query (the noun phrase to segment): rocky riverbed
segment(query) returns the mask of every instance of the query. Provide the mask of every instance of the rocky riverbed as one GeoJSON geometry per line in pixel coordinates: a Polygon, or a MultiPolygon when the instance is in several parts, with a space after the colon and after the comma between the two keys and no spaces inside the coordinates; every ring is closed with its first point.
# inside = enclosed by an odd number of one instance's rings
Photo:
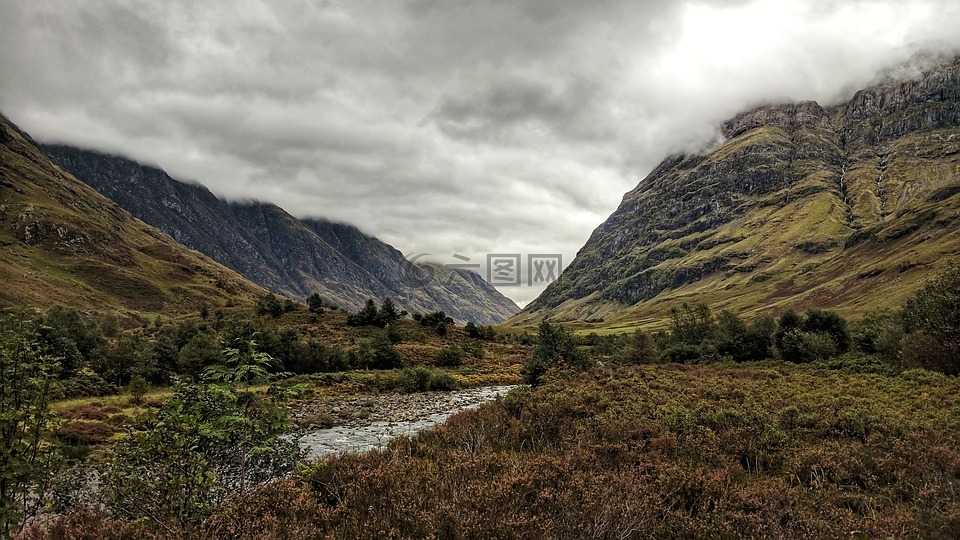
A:
{"type": "Polygon", "coordinates": [[[295,410],[293,418],[305,431],[300,444],[314,457],[346,452],[361,452],[381,447],[397,436],[410,435],[441,423],[454,413],[474,407],[503,395],[516,386],[496,386],[441,392],[427,392],[408,394],[377,394],[342,396],[324,396],[300,404],[295,410]]]}

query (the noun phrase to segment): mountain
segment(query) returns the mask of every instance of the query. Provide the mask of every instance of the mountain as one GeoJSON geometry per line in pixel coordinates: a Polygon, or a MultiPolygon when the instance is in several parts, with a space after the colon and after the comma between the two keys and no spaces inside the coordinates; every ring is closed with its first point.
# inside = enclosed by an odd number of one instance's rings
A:
{"type": "Polygon", "coordinates": [[[60,303],[86,310],[117,313],[130,317],[159,313],[174,315],[197,310],[203,305],[251,304],[266,291],[203,255],[185,248],[157,229],[144,223],[58,167],[39,149],[33,140],[5,117],[0,114],[0,283],[0,309],[15,309],[33,307],[44,308],[60,303]]]}
{"type": "Polygon", "coordinates": [[[520,309],[476,274],[458,269],[448,270],[415,265],[404,258],[398,250],[350,225],[315,219],[297,219],[276,205],[257,202],[232,203],[219,199],[202,185],[177,181],[162,170],[119,157],[60,145],[42,147],[60,166],[146,222],[162,230],[182,244],[203,253],[271,291],[300,300],[316,292],[339,306],[354,310],[361,307],[367,298],[383,299],[389,297],[410,312],[443,311],[454,318],[484,324],[500,323],[520,309]]]}
{"type": "Polygon", "coordinates": [[[960,60],[929,60],[910,77],[889,78],[854,95],[848,103],[825,107],[813,102],[760,106],[722,124],[723,144],[707,153],[669,156],[623,199],[618,209],[594,231],[563,275],[511,322],[522,324],[548,317],[564,320],[604,319],[605,324],[628,326],[663,320],[669,307],[685,301],[699,301],[748,314],[786,308],[829,307],[850,315],[885,306],[895,306],[960,251],[960,60]]]}

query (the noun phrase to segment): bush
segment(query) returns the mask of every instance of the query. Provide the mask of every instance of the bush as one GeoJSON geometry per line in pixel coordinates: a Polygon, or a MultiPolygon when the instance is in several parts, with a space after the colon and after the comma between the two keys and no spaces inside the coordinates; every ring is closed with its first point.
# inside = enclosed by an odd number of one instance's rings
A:
{"type": "Polygon", "coordinates": [[[274,294],[269,293],[259,299],[256,306],[256,313],[261,316],[268,315],[274,318],[279,318],[284,312],[284,306],[274,294]]]}
{"type": "Polygon", "coordinates": [[[403,367],[403,361],[399,352],[395,349],[386,332],[382,331],[378,331],[372,338],[361,343],[360,347],[351,351],[351,363],[355,366],[362,369],[393,369],[403,367]]]}
{"type": "Polygon", "coordinates": [[[533,386],[540,384],[542,378],[550,368],[562,366],[569,367],[579,370],[587,370],[590,366],[590,361],[582,352],[578,350],[576,340],[573,335],[560,325],[554,325],[545,320],[540,323],[538,330],[537,342],[531,357],[521,370],[524,382],[533,386]]]}
{"type": "Polygon", "coordinates": [[[43,505],[49,483],[59,468],[58,454],[51,442],[51,430],[56,418],[48,406],[55,395],[59,365],[58,359],[49,355],[40,345],[36,329],[22,318],[4,317],[0,319],[0,535],[6,537],[23,526],[43,505]]]}
{"type": "Polygon", "coordinates": [[[660,354],[659,361],[666,363],[675,363],[696,364],[716,362],[720,361],[721,357],[716,348],[712,343],[706,343],[702,345],[695,345],[682,343],[672,345],[668,347],[660,354]]]}
{"type": "Polygon", "coordinates": [[[850,337],[846,321],[835,312],[816,309],[809,309],[804,316],[790,309],[781,315],[778,322],[779,327],[774,335],[778,356],[784,360],[801,363],[827,360],[850,349],[850,337]]]}
{"type": "Polygon", "coordinates": [[[135,376],[132,379],[128,387],[128,390],[134,403],[138,405],[141,403],[142,399],[149,389],[149,386],[147,382],[143,377],[135,376]]]}
{"type": "Polygon", "coordinates": [[[80,373],[70,378],[62,381],[56,395],[59,398],[68,399],[90,397],[99,397],[117,394],[118,390],[117,386],[108,382],[98,375],[93,374],[80,373]]]}
{"type": "MultiPolygon", "coordinates": [[[[286,408],[282,406],[283,393],[271,388],[268,398],[261,398],[252,393],[240,391],[230,382],[222,385],[177,385],[172,397],[158,410],[150,410],[138,426],[129,428],[126,436],[112,447],[102,467],[101,478],[108,507],[115,512],[136,519],[150,520],[169,532],[190,530],[213,512],[231,492],[243,493],[264,482],[278,477],[290,471],[301,456],[296,440],[285,433],[289,426],[286,408]]],[[[238,375],[226,379],[232,381],[243,378],[238,375]]]]}
{"type": "Polygon", "coordinates": [[[453,377],[448,373],[442,370],[419,366],[417,367],[404,369],[401,374],[400,383],[400,390],[407,393],[431,391],[444,391],[456,389],[458,385],[453,377]]]}
{"type": "Polygon", "coordinates": [[[912,365],[940,371],[950,374],[960,374],[960,265],[954,264],[941,275],[925,286],[906,302],[903,312],[904,326],[908,335],[904,340],[904,358],[912,365]]]}
{"type": "Polygon", "coordinates": [[[434,363],[439,366],[451,367],[463,365],[463,350],[456,347],[444,347],[437,352],[434,363]]]}

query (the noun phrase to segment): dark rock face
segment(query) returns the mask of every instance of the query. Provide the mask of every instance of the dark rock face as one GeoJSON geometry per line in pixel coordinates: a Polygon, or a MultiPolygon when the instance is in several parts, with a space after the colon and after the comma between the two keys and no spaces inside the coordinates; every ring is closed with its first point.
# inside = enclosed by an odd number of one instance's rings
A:
{"type": "Polygon", "coordinates": [[[368,298],[382,299],[389,297],[410,312],[442,311],[460,320],[486,324],[498,323],[519,311],[515,304],[477,276],[467,273],[457,273],[444,280],[432,279],[433,270],[410,263],[393,247],[361,232],[353,226],[315,219],[299,220],[275,205],[257,202],[231,203],[220,200],[203,186],[180,182],[169,177],[164,171],[122,158],[64,146],[45,146],[44,150],[62,167],[139,218],[165,232],[178,242],[204,254],[268,289],[291,298],[303,299],[316,291],[341,307],[358,310],[368,298]]]}
{"type": "Polygon", "coordinates": [[[743,309],[792,305],[818,305],[848,309],[876,305],[881,297],[892,300],[909,292],[918,279],[862,272],[884,258],[920,272],[929,272],[960,251],[948,225],[957,221],[960,160],[960,60],[937,61],[909,80],[893,80],[858,92],[847,104],[825,108],[814,102],[759,107],[736,116],[720,127],[727,142],[709,154],[670,156],[624,198],[619,208],[595,231],[564,274],[518,316],[517,321],[528,321],[547,316],[582,320],[613,312],[631,311],[642,316],[653,316],[652,300],[662,301],[707,299],[743,309]]]}

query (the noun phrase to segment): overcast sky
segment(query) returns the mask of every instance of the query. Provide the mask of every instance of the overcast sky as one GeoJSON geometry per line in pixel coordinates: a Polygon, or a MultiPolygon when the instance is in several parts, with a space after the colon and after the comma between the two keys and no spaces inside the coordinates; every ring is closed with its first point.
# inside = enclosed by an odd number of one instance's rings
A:
{"type": "MultiPolygon", "coordinates": [[[[117,153],[164,168],[177,179],[197,181],[229,199],[251,198],[274,202],[299,217],[322,217],[352,223],[410,255],[429,253],[440,262],[457,262],[454,253],[485,263],[487,253],[561,253],[566,266],[591,233],[645,175],[670,152],[697,150],[716,137],[718,122],[756,103],[815,99],[826,105],[847,99],[884,69],[905,61],[919,50],[955,51],[960,44],[960,1],[749,1],[367,0],[228,1],[164,0],[0,0],[0,110],[36,138],[117,153]]],[[[501,288],[521,305],[535,297],[539,288],[501,288]]]]}

